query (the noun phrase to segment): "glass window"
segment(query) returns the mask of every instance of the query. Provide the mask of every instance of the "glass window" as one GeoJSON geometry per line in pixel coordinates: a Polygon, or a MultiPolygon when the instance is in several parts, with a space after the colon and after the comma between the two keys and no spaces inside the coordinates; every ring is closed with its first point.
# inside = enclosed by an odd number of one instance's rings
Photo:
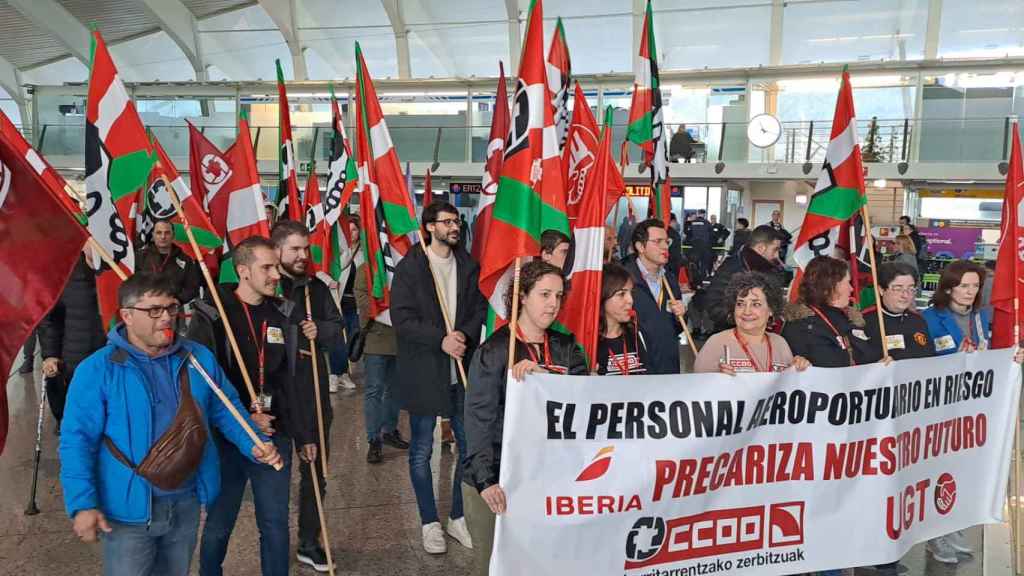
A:
{"type": "Polygon", "coordinates": [[[408,32],[412,76],[418,77],[453,77],[492,76],[496,74],[497,60],[508,60],[508,29],[505,4],[502,0],[477,0],[473,2],[459,3],[456,7],[448,0],[421,0],[417,2],[405,2],[401,4],[408,32]]]}
{"type": "Polygon", "coordinates": [[[682,8],[666,8],[664,3],[656,5],[654,11],[655,33],[660,67],[665,70],[682,69],[723,68],[768,65],[771,13],[771,2],[765,2],[758,6],[751,2],[700,2],[701,7],[691,7],[695,2],[676,3],[690,5],[682,8]]]}
{"type": "Polygon", "coordinates": [[[974,220],[996,222],[1001,222],[1002,201],[989,199],[975,198],[940,198],[926,197],[920,199],[921,218],[945,220],[974,220]]]}
{"type": "Polygon", "coordinates": [[[355,78],[354,43],[359,42],[369,69],[374,77],[398,77],[398,69],[395,40],[391,24],[381,2],[361,2],[357,0],[304,0],[296,3],[296,14],[304,48],[309,79],[355,78]]]}
{"type": "MultiPolygon", "coordinates": [[[[633,22],[629,4],[620,0],[590,0],[586,2],[575,0],[547,0],[544,6],[545,11],[544,34],[546,55],[549,48],[557,17],[562,17],[572,63],[572,71],[577,74],[591,74],[615,72],[631,73],[636,50],[632,36],[633,22]]],[[[521,14],[526,17],[529,2],[520,2],[521,14]]],[[[525,19],[522,28],[525,35],[525,19]]]]}
{"type": "Polygon", "coordinates": [[[211,80],[248,80],[259,79],[271,81],[276,79],[275,59],[280,59],[285,79],[294,79],[291,55],[285,42],[276,25],[260,5],[253,5],[242,9],[228,12],[199,21],[198,26],[205,62],[216,67],[217,76],[211,75],[211,80]]]}
{"type": "Polygon", "coordinates": [[[161,31],[127,41],[110,45],[109,50],[122,79],[127,82],[176,81],[195,81],[195,72],[193,67],[177,44],[165,32],[161,31]]]}
{"type": "Polygon", "coordinates": [[[22,79],[24,84],[47,85],[60,85],[66,83],[87,81],[89,71],[87,66],[74,57],[69,57],[43,66],[22,72],[22,79]]]}
{"type": "Polygon", "coordinates": [[[968,2],[957,0],[945,0],[942,4],[942,13],[938,51],[938,56],[946,58],[1019,56],[1024,55],[1024,4],[1018,0],[975,0],[968,2]]]}
{"type": "Polygon", "coordinates": [[[887,0],[860,0],[832,2],[785,2],[783,21],[783,64],[794,64],[872,60],[911,60],[923,58],[929,0],[905,0],[898,2],[887,0]]]}
{"type": "Polygon", "coordinates": [[[428,95],[421,93],[378,93],[381,104],[397,154],[402,162],[432,162],[437,154],[438,162],[465,162],[467,157],[466,92],[432,92],[428,95]]]}

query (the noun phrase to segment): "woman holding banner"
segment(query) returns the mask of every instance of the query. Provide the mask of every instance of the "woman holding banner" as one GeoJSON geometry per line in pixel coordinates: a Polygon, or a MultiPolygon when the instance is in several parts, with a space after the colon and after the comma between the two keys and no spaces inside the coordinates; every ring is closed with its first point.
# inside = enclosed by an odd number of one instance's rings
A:
{"type": "Polygon", "coordinates": [[[704,345],[695,359],[694,373],[719,372],[730,375],[753,372],[780,372],[792,366],[801,371],[810,366],[810,362],[800,356],[794,357],[786,340],[777,334],[769,333],[767,329],[773,315],[782,313],[783,304],[781,290],[769,277],[757,272],[742,272],[733,276],[726,288],[721,304],[723,308],[721,315],[736,327],[713,334],[704,345]]]}
{"type": "Polygon", "coordinates": [[[786,307],[782,333],[793,354],[807,358],[812,365],[819,367],[847,367],[862,364],[869,355],[869,347],[876,345],[871,343],[864,331],[865,322],[861,313],[849,305],[853,289],[850,282],[850,269],[848,263],[828,256],[818,256],[811,260],[805,269],[799,288],[799,300],[786,307]]]}
{"type": "Polygon", "coordinates": [[[624,267],[615,263],[604,264],[602,272],[602,287],[596,367],[598,375],[628,375],[647,374],[647,349],[645,339],[639,327],[633,307],[632,291],[633,287],[632,277],[624,267]]]}
{"type": "MultiPolygon", "coordinates": [[[[462,488],[466,518],[474,546],[474,574],[487,575],[494,533],[495,515],[506,511],[505,493],[499,484],[506,385],[509,369],[508,363],[510,330],[508,324],[498,330],[478,348],[470,364],[465,406],[465,430],[467,445],[462,488]]],[[[523,265],[520,272],[519,309],[516,331],[515,363],[511,367],[512,377],[519,382],[529,373],[544,372],[578,375],[587,374],[586,361],[582,351],[571,336],[550,329],[560,311],[565,291],[565,281],[559,268],[538,259],[523,265]]],[[[512,292],[511,287],[505,297],[507,310],[511,311],[512,292]]]]}

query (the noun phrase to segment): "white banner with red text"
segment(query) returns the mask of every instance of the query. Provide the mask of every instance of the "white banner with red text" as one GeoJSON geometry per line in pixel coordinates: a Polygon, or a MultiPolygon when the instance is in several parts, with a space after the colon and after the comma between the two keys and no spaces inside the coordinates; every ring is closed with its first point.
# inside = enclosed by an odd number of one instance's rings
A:
{"type": "Polygon", "coordinates": [[[509,505],[498,519],[490,571],[493,576],[595,575],[686,576],[726,573],[771,576],[878,564],[898,560],[913,544],[977,524],[1001,522],[1020,386],[1021,367],[1012,362],[1012,349],[847,368],[729,376],[718,374],[608,377],[536,375],[508,383],[500,478],[509,505]]]}

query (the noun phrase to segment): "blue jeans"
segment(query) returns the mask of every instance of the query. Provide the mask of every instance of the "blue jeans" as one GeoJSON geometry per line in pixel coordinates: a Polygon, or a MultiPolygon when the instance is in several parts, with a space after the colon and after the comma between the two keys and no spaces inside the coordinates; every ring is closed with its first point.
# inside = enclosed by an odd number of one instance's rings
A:
{"type": "Polygon", "coordinates": [[[200,575],[205,576],[221,576],[230,537],[237,519],[246,484],[251,479],[257,524],[260,534],[260,557],[263,576],[287,576],[290,564],[289,521],[289,494],[291,470],[291,439],[280,434],[273,436],[273,442],[284,463],[282,470],[276,471],[269,466],[251,461],[218,433],[214,433],[221,464],[221,489],[219,497],[208,510],[200,548],[200,575]]]}
{"type": "MultiPolygon", "coordinates": [[[[411,440],[408,453],[411,479],[416,497],[422,524],[426,525],[438,521],[430,463],[434,439],[433,434],[437,419],[435,415],[410,415],[411,440]]],[[[463,396],[460,392],[461,384],[454,384],[449,387],[450,398],[454,408],[450,423],[457,446],[457,462],[452,485],[452,505],[449,518],[456,519],[463,517],[463,505],[461,487],[463,472],[462,460],[465,456],[465,437],[463,425],[463,396]]]]}
{"type": "Polygon", "coordinates": [[[390,433],[396,429],[399,413],[399,407],[392,393],[396,375],[396,357],[389,355],[366,354],[364,363],[365,369],[364,418],[368,442],[379,441],[382,433],[390,433]]]}
{"type": "Polygon", "coordinates": [[[135,576],[187,576],[196,542],[200,515],[200,504],[195,493],[155,498],[152,501],[151,520],[148,524],[126,524],[110,521],[111,533],[102,533],[104,576],[117,576],[129,574],[135,576]]]}
{"type": "Polygon", "coordinates": [[[353,307],[342,304],[341,312],[347,336],[347,340],[343,337],[338,338],[334,347],[329,351],[330,371],[332,375],[339,376],[348,372],[348,343],[354,339],[359,330],[359,320],[357,310],[353,307]]]}

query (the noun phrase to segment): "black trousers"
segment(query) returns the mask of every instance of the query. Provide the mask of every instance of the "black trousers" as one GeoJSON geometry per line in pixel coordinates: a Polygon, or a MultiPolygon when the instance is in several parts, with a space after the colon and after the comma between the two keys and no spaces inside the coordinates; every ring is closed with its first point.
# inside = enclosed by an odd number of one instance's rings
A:
{"type": "Polygon", "coordinates": [[[58,423],[62,420],[68,388],[68,384],[70,381],[70,376],[66,376],[62,373],[58,373],[57,375],[51,378],[44,378],[44,384],[46,392],[47,401],[53,416],[58,423]]]}
{"type": "MultiPolygon", "coordinates": [[[[309,463],[297,461],[300,471],[299,500],[298,505],[299,511],[298,528],[299,546],[316,544],[321,530],[309,463]]],[[[327,447],[320,447],[318,442],[318,459],[315,463],[317,480],[322,503],[326,506],[326,480],[323,474],[321,458],[330,458],[330,431],[332,420],[326,417],[324,433],[327,447]]],[[[300,450],[302,446],[296,445],[296,452],[300,450]]]]}

